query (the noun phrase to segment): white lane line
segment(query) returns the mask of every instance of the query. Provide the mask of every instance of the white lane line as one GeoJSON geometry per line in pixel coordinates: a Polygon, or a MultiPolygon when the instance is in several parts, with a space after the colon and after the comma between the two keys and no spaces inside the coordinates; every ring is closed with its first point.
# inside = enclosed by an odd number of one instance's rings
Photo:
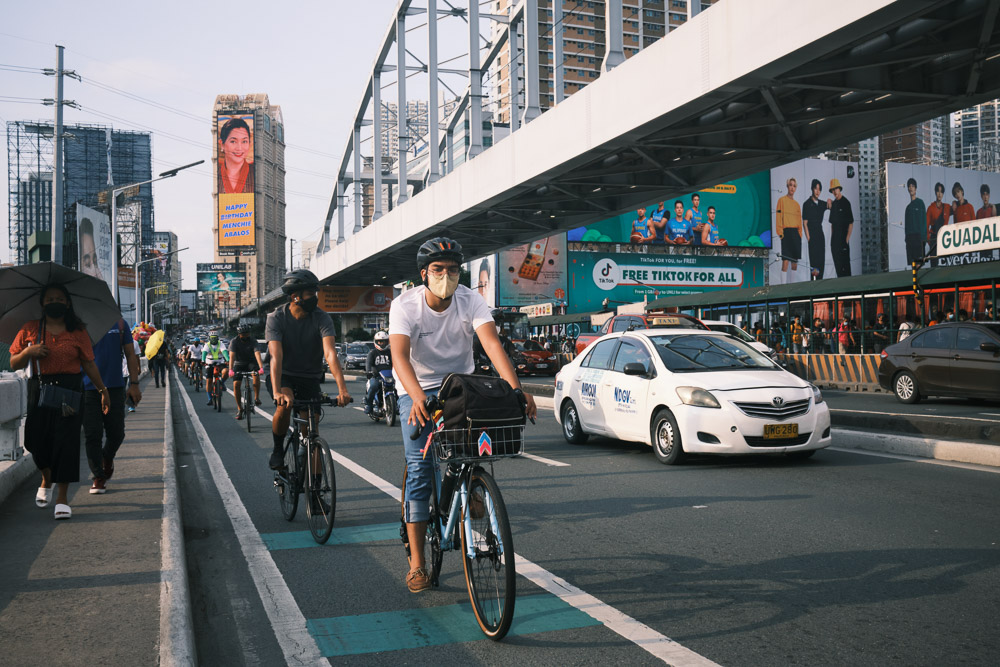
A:
{"type": "MultiPolygon", "coordinates": [[[[603,624],[608,628],[653,655],[676,667],[709,667],[717,664],[686,648],[642,623],[581,590],[516,553],[517,573],[603,624]]],[[[382,478],[337,452],[331,450],[335,461],[391,497],[398,503],[401,499],[402,491],[382,478]]]]}
{"type": "Polygon", "coordinates": [[[181,395],[191,418],[190,422],[195,431],[239,543],[261,601],[287,664],[292,665],[329,665],[307,628],[307,622],[242,502],[186,391],[181,390],[181,395]]]}
{"type": "Polygon", "coordinates": [[[571,464],[550,459],[522,452],[521,457],[527,458],[544,464],[553,467],[570,467],[571,464]]]}
{"type": "Polygon", "coordinates": [[[616,609],[542,568],[533,562],[515,554],[516,572],[576,608],[592,617],[611,630],[674,667],[706,667],[718,664],[690,650],[633,618],[616,609]]]}
{"type": "MultiPolygon", "coordinates": [[[[837,408],[830,411],[835,413],[838,412],[864,414],[883,416],[919,417],[926,416],[913,413],[893,413],[876,411],[858,410],[837,408]]],[[[976,417],[946,416],[947,419],[983,422],[996,422],[998,419],[983,419],[976,417]]],[[[982,414],[990,414],[988,413],[979,413],[982,414]]]]}
{"type": "Polygon", "coordinates": [[[894,454],[867,450],[835,447],[828,447],[827,449],[831,451],[900,460],[910,462],[928,464],[977,471],[1000,474],[1000,468],[992,466],[924,458],[898,454],[894,454]]]}

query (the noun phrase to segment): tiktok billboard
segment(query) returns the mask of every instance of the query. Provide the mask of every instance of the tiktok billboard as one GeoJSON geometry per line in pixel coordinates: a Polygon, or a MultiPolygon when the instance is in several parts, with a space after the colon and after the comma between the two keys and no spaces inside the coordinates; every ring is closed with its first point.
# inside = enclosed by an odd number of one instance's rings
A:
{"type": "Polygon", "coordinates": [[[604,299],[609,299],[609,307],[669,296],[750,287],[763,286],[764,260],[759,258],[716,256],[687,256],[648,254],[602,253],[577,252],[569,252],[569,313],[583,313],[601,310],[604,299]]]}

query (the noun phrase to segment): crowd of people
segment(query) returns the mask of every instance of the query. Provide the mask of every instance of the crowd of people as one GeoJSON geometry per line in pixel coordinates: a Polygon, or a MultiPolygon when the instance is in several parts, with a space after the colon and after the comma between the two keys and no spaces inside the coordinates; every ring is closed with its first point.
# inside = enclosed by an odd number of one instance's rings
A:
{"type": "MultiPolygon", "coordinates": [[[[829,323],[818,317],[809,325],[796,316],[789,322],[783,319],[776,320],[767,328],[759,321],[744,325],[743,329],[758,341],[767,345],[779,353],[804,354],[879,354],[889,345],[903,340],[921,327],[913,315],[907,313],[897,325],[891,325],[886,314],[880,312],[875,319],[862,323],[849,315],[829,323]]],[[[963,309],[956,311],[934,312],[927,326],[932,326],[945,322],[970,320],[969,314],[963,309]]],[[[993,320],[993,314],[991,309],[983,314],[983,320],[993,320]]]]}

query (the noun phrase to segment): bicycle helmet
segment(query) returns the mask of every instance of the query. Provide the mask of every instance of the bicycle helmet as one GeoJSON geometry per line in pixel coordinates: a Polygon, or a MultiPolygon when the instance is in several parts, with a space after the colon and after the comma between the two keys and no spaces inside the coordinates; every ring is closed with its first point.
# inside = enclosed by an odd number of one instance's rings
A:
{"type": "Polygon", "coordinates": [[[318,288],[319,281],[315,274],[306,269],[298,269],[286,273],[284,277],[284,282],[281,287],[282,292],[287,296],[299,291],[310,289],[314,290],[318,288]]]}
{"type": "Polygon", "coordinates": [[[240,323],[237,329],[237,333],[238,335],[250,333],[252,328],[250,324],[246,323],[240,323]]]}
{"type": "Polygon", "coordinates": [[[435,237],[423,243],[418,250],[417,255],[417,266],[418,270],[423,270],[431,263],[435,261],[450,260],[461,264],[465,261],[462,247],[457,241],[444,237],[435,237]]]}

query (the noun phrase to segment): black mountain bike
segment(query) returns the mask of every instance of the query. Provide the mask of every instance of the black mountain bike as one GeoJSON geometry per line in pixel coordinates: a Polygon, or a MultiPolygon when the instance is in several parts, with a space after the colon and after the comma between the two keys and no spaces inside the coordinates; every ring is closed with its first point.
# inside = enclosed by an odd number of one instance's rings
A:
{"type": "Polygon", "coordinates": [[[336,399],[324,394],[320,399],[294,399],[292,407],[292,417],[284,448],[284,467],[275,471],[274,483],[283,515],[287,521],[293,521],[297,511],[299,495],[305,493],[308,524],[314,540],[321,545],[326,543],[332,531],[336,508],[336,483],[332,455],[328,444],[318,433],[318,425],[323,415],[322,406],[337,406],[336,399]]]}
{"type": "Polygon", "coordinates": [[[258,374],[252,371],[242,371],[235,374],[234,382],[241,382],[240,398],[243,409],[243,414],[248,433],[251,432],[251,417],[254,411],[255,404],[253,387],[254,379],[258,374]]]}

